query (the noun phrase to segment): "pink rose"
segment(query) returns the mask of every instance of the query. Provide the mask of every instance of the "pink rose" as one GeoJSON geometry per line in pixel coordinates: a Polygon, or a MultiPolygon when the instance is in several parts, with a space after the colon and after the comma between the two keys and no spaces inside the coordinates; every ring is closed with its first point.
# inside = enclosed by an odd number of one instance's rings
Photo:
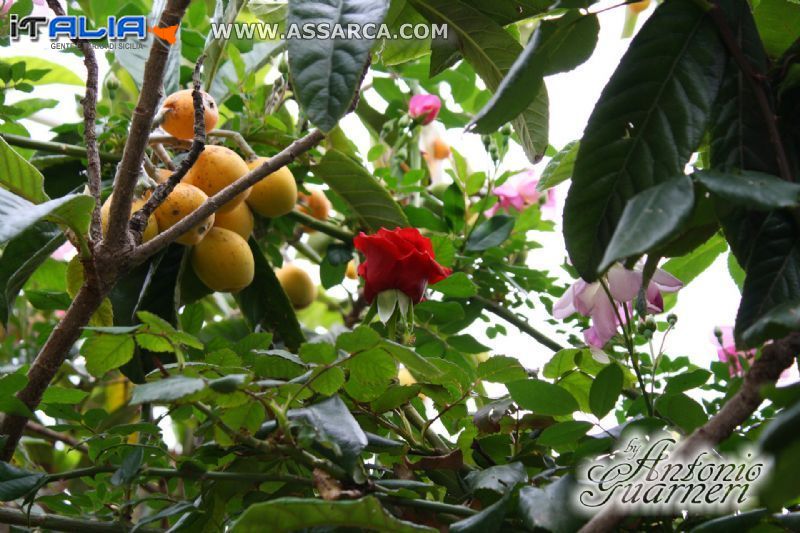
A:
{"type": "MultiPolygon", "coordinates": [[[[492,194],[498,198],[498,202],[483,213],[487,217],[491,217],[500,209],[508,211],[512,208],[517,211],[523,211],[526,207],[539,203],[542,195],[536,189],[538,183],[533,170],[527,170],[516,175],[512,176],[501,185],[492,190],[492,194]]],[[[554,192],[551,188],[546,194],[545,200],[542,206],[548,208],[555,208],[555,197],[554,192]]]]}
{"type": "Polygon", "coordinates": [[[408,112],[409,116],[414,119],[421,119],[422,124],[426,125],[432,122],[437,116],[441,107],[441,101],[438,96],[429,94],[416,94],[411,97],[408,112]]]}

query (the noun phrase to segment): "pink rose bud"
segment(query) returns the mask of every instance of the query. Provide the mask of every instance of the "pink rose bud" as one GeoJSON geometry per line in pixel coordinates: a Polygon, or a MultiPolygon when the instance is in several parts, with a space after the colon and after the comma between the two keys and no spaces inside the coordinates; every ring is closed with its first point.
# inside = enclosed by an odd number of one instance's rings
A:
{"type": "Polygon", "coordinates": [[[411,118],[416,119],[422,119],[422,124],[428,124],[434,120],[437,116],[441,107],[441,102],[438,96],[429,94],[418,94],[411,97],[409,104],[409,109],[408,113],[411,118]]]}

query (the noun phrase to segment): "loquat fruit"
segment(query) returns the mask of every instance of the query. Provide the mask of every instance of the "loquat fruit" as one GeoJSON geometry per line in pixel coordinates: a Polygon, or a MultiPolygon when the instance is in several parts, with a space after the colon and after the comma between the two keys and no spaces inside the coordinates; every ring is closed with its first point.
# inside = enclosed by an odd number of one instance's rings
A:
{"type": "MultiPolygon", "coordinates": [[[[142,243],[146,242],[155,237],[159,232],[159,227],[155,215],[151,213],[146,227],[142,235],[142,243]]],[[[103,236],[106,234],[107,228],[113,194],[111,194],[101,207],[101,224],[103,236]]],[[[143,207],[150,195],[149,190],[143,197],[133,199],[131,207],[131,215],[143,207]]]]}
{"type": "MultiPolygon", "coordinates": [[[[166,132],[178,139],[191,140],[194,136],[194,107],[191,89],[174,92],[166,98],[162,106],[164,117],[161,126],[166,132]]],[[[219,117],[217,105],[213,97],[202,90],[204,113],[204,124],[206,132],[213,130],[217,123],[219,117]]]]}
{"type": "Polygon", "coordinates": [[[357,269],[355,262],[355,260],[350,260],[347,265],[345,274],[348,279],[354,280],[358,278],[357,269]]]}
{"type": "Polygon", "coordinates": [[[236,233],[224,228],[212,227],[207,234],[192,250],[191,263],[195,272],[200,280],[209,288],[218,292],[238,292],[252,283],[254,276],[254,260],[251,249],[246,241],[236,233]]]}
{"type": "MultiPolygon", "coordinates": [[[[298,193],[296,183],[293,175],[287,167],[282,167],[255,184],[251,189],[247,202],[253,211],[265,217],[274,218],[284,215],[292,211],[297,201],[298,193]]],[[[265,157],[259,157],[246,163],[251,171],[269,160],[265,157]]]]}
{"type": "Polygon", "coordinates": [[[316,298],[317,289],[308,273],[304,270],[292,264],[286,264],[275,272],[276,276],[294,308],[299,310],[308,307],[316,298]]]}
{"type": "Polygon", "coordinates": [[[230,211],[217,213],[214,222],[214,226],[231,230],[238,234],[246,240],[249,238],[253,231],[254,225],[254,218],[250,208],[246,202],[242,202],[230,211]]]}
{"type": "MultiPolygon", "coordinates": [[[[214,145],[208,145],[204,150],[184,178],[185,182],[198,187],[210,197],[214,195],[249,172],[249,168],[242,158],[234,151],[222,146],[214,145]]],[[[219,211],[223,212],[231,210],[248,197],[251,189],[247,189],[222,206],[219,211]]]]}
{"type": "MultiPolygon", "coordinates": [[[[156,209],[155,214],[160,230],[164,231],[174,225],[194,211],[207,200],[208,196],[201,189],[186,183],[178,183],[162,204],[156,209]]],[[[202,240],[214,224],[216,214],[212,214],[178,238],[176,242],[189,246],[195,245],[202,240]]]]}
{"type": "MultiPolygon", "coordinates": [[[[309,194],[298,192],[299,208],[300,211],[322,221],[327,220],[331,208],[331,204],[327,197],[321,189],[311,189],[309,194]]],[[[310,233],[316,230],[306,227],[305,230],[310,233]]]]}
{"type": "Polygon", "coordinates": [[[174,172],[166,168],[157,168],[156,171],[155,181],[160,184],[166,182],[173,173],[174,172]]]}

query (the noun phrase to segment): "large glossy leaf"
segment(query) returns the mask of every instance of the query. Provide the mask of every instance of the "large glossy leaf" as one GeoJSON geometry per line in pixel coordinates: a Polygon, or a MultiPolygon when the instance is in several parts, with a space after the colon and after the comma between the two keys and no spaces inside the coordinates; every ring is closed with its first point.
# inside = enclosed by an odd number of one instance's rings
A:
{"type": "Polygon", "coordinates": [[[408,221],[402,210],[387,191],[363,166],[340,151],[330,150],[313,169],[314,174],[327,183],[346,203],[354,215],[368,230],[375,231],[382,227],[391,228],[408,226],[408,221]]]}
{"type": "Polygon", "coordinates": [[[561,386],[537,379],[527,379],[508,383],[506,385],[512,398],[521,408],[530,410],[537,414],[556,416],[571,414],[579,408],[578,403],[573,395],[561,386]]]}
{"type": "Polygon", "coordinates": [[[508,511],[513,497],[513,493],[509,492],[501,498],[501,499],[472,516],[454,523],[449,526],[449,533],[494,533],[501,530],[506,515],[508,511]]]}
{"type": "Polygon", "coordinates": [[[573,264],[584,279],[592,281],[597,277],[598,266],[617,226],[627,201],[641,191],[681,174],[692,153],[698,145],[705,130],[722,75],[725,53],[715,28],[706,13],[689,0],[671,0],[660,5],[637,35],[602,94],[590,118],[578,152],[571,186],[565,207],[564,232],[567,248],[573,264]]]}
{"type": "Polygon", "coordinates": [[[572,510],[573,493],[577,490],[574,478],[569,476],[564,476],[542,488],[530,486],[524,487],[520,490],[519,497],[518,511],[524,525],[530,530],[544,529],[553,533],[570,533],[578,530],[585,519],[572,510]]]}
{"type": "Polygon", "coordinates": [[[543,82],[543,77],[561,72],[572,70],[590,57],[597,42],[599,30],[599,23],[595,14],[585,15],[574,9],[558,19],[542,21],[523,51],[516,60],[490,100],[473,119],[474,129],[480,133],[491,133],[523,111],[535,97],[543,82]]]}
{"type": "Polygon", "coordinates": [[[6,462],[0,462],[0,501],[11,501],[26,495],[32,490],[36,488],[45,477],[44,473],[27,471],[17,468],[6,462]]]}
{"type": "Polygon", "coordinates": [[[353,528],[365,530],[390,531],[394,533],[436,533],[436,529],[400,520],[384,509],[374,496],[369,496],[356,500],[348,500],[330,501],[289,497],[285,497],[266,502],[256,503],[247,508],[234,523],[231,530],[234,533],[259,533],[264,531],[265,525],[269,524],[269,530],[274,533],[283,533],[320,527],[353,528]]]}
{"type": "Polygon", "coordinates": [[[255,240],[251,238],[248,243],[253,253],[255,264],[255,278],[250,285],[235,295],[237,301],[244,315],[252,327],[261,326],[276,333],[291,351],[297,350],[305,339],[290,301],[283,290],[271,266],[255,240]]]}
{"type": "Polygon", "coordinates": [[[800,301],[796,300],[784,303],[775,307],[762,316],[743,332],[742,337],[743,344],[747,347],[754,346],[758,346],[769,340],[779,339],[788,334],[795,331],[800,331],[800,301]]]}
{"type": "Polygon", "coordinates": [[[680,176],[645,190],[629,199],[623,211],[616,229],[598,268],[598,274],[602,273],[613,263],[623,258],[639,256],[666,242],[677,234],[691,215],[694,204],[694,192],[692,180],[687,176],[680,176]]]}
{"type": "Polygon", "coordinates": [[[80,235],[84,235],[88,229],[92,210],[94,206],[94,201],[89,195],[75,194],[66,196],[38,204],[34,204],[23,198],[4,189],[0,189],[0,243],[4,243],[18,236],[34,224],[43,219],[61,224],[67,225],[80,235]]]}
{"type": "Polygon", "coordinates": [[[754,4],[753,12],[758,29],[767,51],[771,57],[778,57],[793,43],[800,37],[800,6],[791,0],[762,0],[754,4]]]}
{"type": "Polygon", "coordinates": [[[191,378],[183,376],[175,376],[148,383],[138,385],[134,388],[130,402],[133,406],[144,403],[161,403],[172,402],[188,396],[202,390],[206,387],[206,381],[199,378],[191,378]]]}
{"type": "Polygon", "coordinates": [[[470,489],[475,493],[479,493],[482,491],[487,491],[499,494],[505,494],[514,489],[516,485],[527,481],[528,477],[524,465],[518,462],[508,464],[495,466],[481,470],[470,472],[465,478],[470,489]]]}
{"type": "Polygon", "coordinates": [[[516,0],[508,2],[494,2],[483,0],[464,0],[464,3],[483,13],[502,26],[544,13],[555,3],[551,0],[516,0]]]}
{"type": "MultiPolygon", "coordinates": [[[[295,93],[311,123],[326,132],[330,131],[346,113],[356,93],[373,41],[368,39],[348,39],[335,37],[311,39],[288,38],[289,65],[295,93]]],[[[327,24],[331,28],[338,26],[346,28],[350,25],[380,24],[386,14],[388,3],[382,1],[364,0],[293,0],[289,5],[287,22],[290,26],[320,25],[327,24]]]]}
{"type": "Polygon", "coordinates": [[[44,179],[41,173],[31,164],[8,145],[4,139],[0,136],[0,186],[33,203],[40,203],[50,199],[44,191],[44,179]]]}
{"type": "Polygon", "coordinates": [[[589,401],[590,407],[593,414],[600,419],[610,412],[616,403],[622,391],[624,378],[622,370],[615,362],[607,366],[600,371],[593,382],[590,390],[589,401]]]}
{"type": "MultiPolygon", "coordinates": [[[[386,65],[393,65],[403,63],[421,57],[430,51],[431,39],[384,39],[376,49],[380,51],[381,62],[386,65]]],[[[392,0],[390,4],[384,22],[393,34],[399,34],[401,26],[407,24],[425,24],[426,20],[405,0],[392,0]]]]}
{"type": "Polygon", "coordinates": [[[747,274],[742,292],[742,299],[737,315],[735,333],[737,339],[760,318],[781,304],[800,299],[800,242],[797,238],[797,227],[791,216],[786,212],[773,211],[766,218],[754,239],[749,259],[745,267],[747,274]]]}
{"type": "Polygon", "coordinates": [[[759,172],[743,171],[741,173],[723,172],[711,169],[694,173],[694,177],[713,193],[724,200],[756,210],[767,210],[796,207],[800,199],[800,185],[782,180],[772,175],[759,172]]]}
{"type": "MultiPolygon", "coordinates": [[[[517,57],[522,51],[521,45],[501,26],[489,18],[482,12],[459,0],[409,0],[415,8],[431,22],[439,24],[448,24],[448,32],[454,32],[457,37],[462,55],[470,63],[489,89],[496,92],[505,75],[509,72],[517,57]]],[[[548,100],[546,88],[543,83],[535,98],[513,122],[514,129],[529,160],[535,162],[541,159],[548,144],[548,100]]]]}
{"type": "Polygon", "coordinates": [[[23,232],[5,246],[0,261],[0,322],[6,324],[17,295],[31,275],[66,239],[62,232],[53,224],[45,222],[38,222],[23,232]]]}

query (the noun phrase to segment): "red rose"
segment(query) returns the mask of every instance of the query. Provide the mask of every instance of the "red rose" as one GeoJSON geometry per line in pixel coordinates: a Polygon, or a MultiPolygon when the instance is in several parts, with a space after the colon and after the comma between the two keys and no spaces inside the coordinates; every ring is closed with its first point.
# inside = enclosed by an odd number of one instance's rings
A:
{"type": "Polygon", "coordinates": [[[449,276],[452,271],[436,262],[430,239],[421,235],[417,228],[400,228],[392,230],[381,228],[376,234],[367,235],[362,232],[354,240],[355,247],[367,257],[358,267],[358,274],[365,279],[365,289],[364,294],[367,301],[371,303],[379,292],[395,289],[402,291],[415,303],[420,302],[428,283],[433,284],[449,276]]]}

